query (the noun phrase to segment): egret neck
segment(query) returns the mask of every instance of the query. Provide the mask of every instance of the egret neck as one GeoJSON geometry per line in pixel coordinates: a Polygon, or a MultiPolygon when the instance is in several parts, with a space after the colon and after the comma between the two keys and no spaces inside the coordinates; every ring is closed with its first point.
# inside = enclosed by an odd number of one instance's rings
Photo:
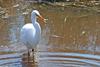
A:
{"type": "Polygon", "coordinates": [[[36,32],[35,37],[35,43],[36,43],[40,40],[41,36],[40,37],[41,33],[41,28],[38,22],[37,21],[37,15],[34,13],[32,13],[31,16],[31,21],[33,25],[36,30],[34,31],[36,32]]]}

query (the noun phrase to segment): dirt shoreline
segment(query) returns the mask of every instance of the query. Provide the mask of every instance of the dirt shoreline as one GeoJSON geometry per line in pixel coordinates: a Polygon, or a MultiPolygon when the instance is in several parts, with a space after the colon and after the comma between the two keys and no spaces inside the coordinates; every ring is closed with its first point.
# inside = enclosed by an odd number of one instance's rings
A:
{"type": "MultiPolygon", "coordinates": [[[[22,10],[26,10],[31,7],[29,7],[29,4],[33,4],[34,7],[33,8],[35,8],[35,6],[34,5],[37,5],[37,6],[42,6],[43,8],[45,8],[45,6],[47,7],[48,6],[58,7],[59,8],[59,7],[75,7],[75,8],[82,8],[82,9],[85,8],[86,10],[94,11],[98,13],[100,13],[100,1],[90,1],[90,2],[54,2],[55,3],[47,2],[47,1],[46,2],[22,1],[20,2],[20,0],[18,2],[12,5],[12,7],[11,8],[6,7],[6,6],[11,6],[12,3],[15,3],[13,2],[11,3],[11,4],[5,5],[5,7],[3,7],[1,6],[4,2],[1,3],[1,5],[0,5],[0,15],[2,19],[3,16],[6,16],[7,17],[6,15],[8,15],[9,14],[9,11],[8,14],[7,14],[8,9],[11,10],[15,9],[15,8],[18,8],[22,10]],[[25,5],[26,3],[27,5],[25,5]],[[19,2],[20,2],[20,3],[19,2]],[[24,8],[24,9],[23,9],[24,8]]],[[[5,4],[7,4],[5,3],[5,4]]]]}

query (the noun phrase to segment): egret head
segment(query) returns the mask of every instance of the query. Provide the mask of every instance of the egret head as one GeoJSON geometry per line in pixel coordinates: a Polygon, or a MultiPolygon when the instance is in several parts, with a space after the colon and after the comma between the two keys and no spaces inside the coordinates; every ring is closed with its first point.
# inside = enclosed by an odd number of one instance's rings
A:
{"type": "Polygon", "coordinates": [[[40,14],[38,10],[33,10],[31,14],[31,19],[35,21],[36,21],[36,16],[43,22],[45,22],[45,20],[40,14]]]}
{"type": "Polygon", "coordinates": [[[37,15],[35,16],[40,16],[40,14],[38,10],[33,10],[32,13],[33,14],[37,15]]]}

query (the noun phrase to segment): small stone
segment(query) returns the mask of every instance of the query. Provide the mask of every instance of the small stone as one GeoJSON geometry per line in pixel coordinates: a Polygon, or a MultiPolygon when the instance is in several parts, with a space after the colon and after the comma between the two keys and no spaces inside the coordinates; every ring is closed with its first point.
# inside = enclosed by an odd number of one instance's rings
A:
{"type": "Polygon", "coordinates": [[[83,36],[86,32],[87,31],[82,31],[82,34],[83,36]]]}
{"type": "Polygon", "coordinates": [[[19,7],[19,4],[17,4],[12,7],[16,8],[19,7]]]}

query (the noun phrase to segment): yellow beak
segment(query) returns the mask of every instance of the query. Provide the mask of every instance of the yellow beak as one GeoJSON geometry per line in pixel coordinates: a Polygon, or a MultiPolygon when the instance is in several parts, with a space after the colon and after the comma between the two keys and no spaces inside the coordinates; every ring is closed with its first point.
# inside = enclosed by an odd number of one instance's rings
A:
{"type": "Polygon", "coordinates": [[[45,18],[44,18],[40,15],[38,15],[38,16],[40,20],[40,21],[45,22],[45,18]]]}

